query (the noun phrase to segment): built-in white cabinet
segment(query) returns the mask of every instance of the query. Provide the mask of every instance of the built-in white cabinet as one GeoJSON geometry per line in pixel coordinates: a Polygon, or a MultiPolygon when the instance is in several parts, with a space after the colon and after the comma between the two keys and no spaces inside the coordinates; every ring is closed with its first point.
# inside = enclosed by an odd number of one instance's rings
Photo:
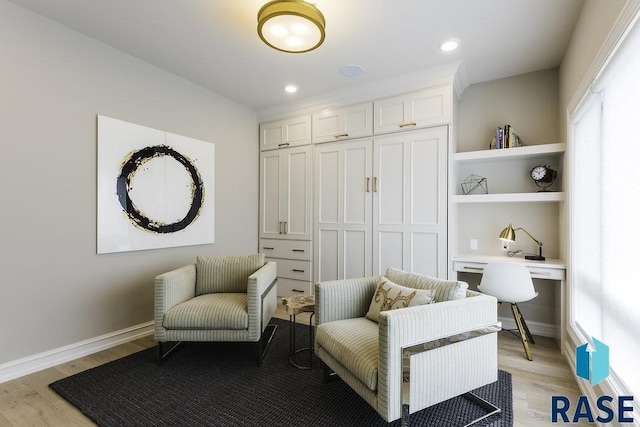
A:
{"type": "Polygon", "coordinates": [[[306,145],[311,143],[311,115],[303,115],[294,117],[263,123],[259,125],[260,139],[260,151],[306,145]]]}
{"type": "Polygon", "coordinates": [[[277,150],[265,151],[260,154],[260,221],[260,238],[298,240],[311,240],[312,234],[311,212],[312,190],[312,146],[305,146],[277,150]]]}
{"type": "Polygon", "coordinates": [[[374,102],[374,133],[378,134],[415,129],[451,123],[452,105],[452,91],[450,85],[443,85],[378,100],[374,102]]]}
{"type": "Polygon", "coordinates": [[[373,104],[370,102],[343,108],[326,110],[312,114],[312,143],[321,143],[332,142],[369,136],[373,134],[373,104]]]}
{"type": "Polygon", "coordinates": [[[446,126],[424,130],[324,145],[315,147],[315,221],[314,258],[315,280],[322,281],[382,274],[390,267],[447,278],[447,172],[448,130],[446,126]]]}
{"type": "Polygon", "coordinates": [[[259,246],[259,251],[266,254],[266,261],[273,261],[277,263],[278,284],[277,285],[277,295],[283,297],[298,294],[309,294],[313,292],[312,287],[312,276],[313,272],[312,263],[312,254],[311,241],[270,239],[260,239],[259,246]]]}

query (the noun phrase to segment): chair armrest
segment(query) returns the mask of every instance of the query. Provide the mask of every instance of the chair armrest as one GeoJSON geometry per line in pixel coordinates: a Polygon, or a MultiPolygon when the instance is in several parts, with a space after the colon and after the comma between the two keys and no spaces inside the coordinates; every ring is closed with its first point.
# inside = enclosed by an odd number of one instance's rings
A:
{"type": "MultiPolygon", "coordinates": [[[[247,309],[249,317],[249,338],[252,342],[258,340],[264,326],[262,322],[268,320],[263,319],[263,309],[268,310],[268,306],[263,308],[263,299],[267,293],[272,291],[277,282],[277,266],[276,262],[267,262],[259,269],[248,278],[247,295],[247,309]]],[[[275,294],[274,297],[273,307],[275,307],[275,294]]]]}
{"type": "Polygon", "coordinates": [[[191,264],[160,275],[156,276],[154,283],[154,317],[155,323],[156,339],[162,341],[164,337],[162,325],[165,313],[172,307],[195,297],[196,271],[195,264],[191,264]]]}
{"type": "MultiPolygon", "coordinates": [[[[479,294],[468,298],[381,312],[379,318],[379,354],[378,358],[379,378],[378,386],[380,395],[389,406],[383,410],[395,415],[400,407],[403,360],[403,349],[408,347],[481,329],[496,331],[497,315],[497,298],[487,295],[479,294]]],[[[447,369],[456,369],[456,362],[451,361],[450,366],[442,365],[442,376],[448,375],[447,369]]],[[[473,360],[474,354],[457,354],[459,360],[473,360]]],[[[476,369],[484,369],[483,360],[476,360],[476,369]]],[[[494,353],[497,355],[497,346],[494,353]]],[[[434,377],[434,381],[440,380],[434,377]]]]}
{"type": "Polygon", "coordinates": [[[364,317],[368,310],[380,277],[378,276],[322,282],[315,284],[315,295],[316,299],[315,314],[317,324],[333,321],[360,317],[364,317]]]}
{"type": "Polygon", "coordinates": [[[248,278],[248,288],[247,286],[248,299],[251,300],[255,296],[258,303],[263,294],[269,289],[273,282],[277,277],[277,266],[276,262],[267,262],[259,269],[248,278]]]}

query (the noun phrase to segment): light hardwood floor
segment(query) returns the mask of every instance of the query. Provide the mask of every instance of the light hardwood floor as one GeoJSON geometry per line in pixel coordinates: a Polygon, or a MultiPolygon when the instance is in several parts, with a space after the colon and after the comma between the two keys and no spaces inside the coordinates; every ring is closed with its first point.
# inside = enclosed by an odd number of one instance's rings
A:
{"type": "MultiPolygon", "coordinates": [[[[54,381],[150,347],[155,345],[152,335],[113,348],[10,381],[0,384],[0,427],[53,426],[90,426],[95,425],[71,405],[47,386],[54,381]]],[[[539,426],[551,424],[550,413],[552,395],[566,395],[573,403],[581,393],[565,358],[561,356],[555,340],[543,337],[535,337],[537,343],[531,346],[534,360],[530,362],[525,358],[520,339],[503,330],[499,335],[499,368],[511,373],[513,378],[514,426],[539,426]]],[[[275,317],[289,319],[285,312],[279,307],[275,317]]],[[[308,322],[308,317],[304,314],[298,316],[298,322],[308,322]]]]}

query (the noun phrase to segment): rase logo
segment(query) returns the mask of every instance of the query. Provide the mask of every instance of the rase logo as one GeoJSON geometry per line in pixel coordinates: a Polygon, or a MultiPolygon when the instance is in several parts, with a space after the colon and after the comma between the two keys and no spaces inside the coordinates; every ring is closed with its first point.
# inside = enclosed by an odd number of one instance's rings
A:
{"type": "MultiPolygon", "coordinates": [[[[558,423],[560,418],[562,422],[578,423],[581,419],[590,422],[607,423],[614,422],[617,408],[617,423],[633,423],[633,417],[625,414],[633,411],[633,396],[619,396],[616,409],[613,397],[605,395],[599,397],[596,402],[597,410],[595,417],[588,400],[586,396],[581,395],[573,412],[573,416],[570,420],[571,402],[566,396],[552,396],[552,423],[558,423]]],[[[587,343],[576,347],[576,376],[590,382],[594,386],[609,376],[609,347],[599,340],[592,338],[593,344],[587,343]]]]}

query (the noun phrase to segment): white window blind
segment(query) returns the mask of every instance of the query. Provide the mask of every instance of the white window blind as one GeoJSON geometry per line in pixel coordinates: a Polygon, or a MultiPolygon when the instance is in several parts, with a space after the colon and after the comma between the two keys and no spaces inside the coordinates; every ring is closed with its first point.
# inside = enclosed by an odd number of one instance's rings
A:
{"type": "Polygon", "coordinates": [[[640,371],[637,367],[637,360],[640,353],[640,270],[634,268],[640,265],[640,32],[636,25],[601,73],[594,87],[598,92],[587,97],[573,117],[570,191],[571,195],[570,237],[571,263],[571,323],[582,338],[596,337],[610,347],[610,369],[632,394],[640,397],[640,371]]]}

